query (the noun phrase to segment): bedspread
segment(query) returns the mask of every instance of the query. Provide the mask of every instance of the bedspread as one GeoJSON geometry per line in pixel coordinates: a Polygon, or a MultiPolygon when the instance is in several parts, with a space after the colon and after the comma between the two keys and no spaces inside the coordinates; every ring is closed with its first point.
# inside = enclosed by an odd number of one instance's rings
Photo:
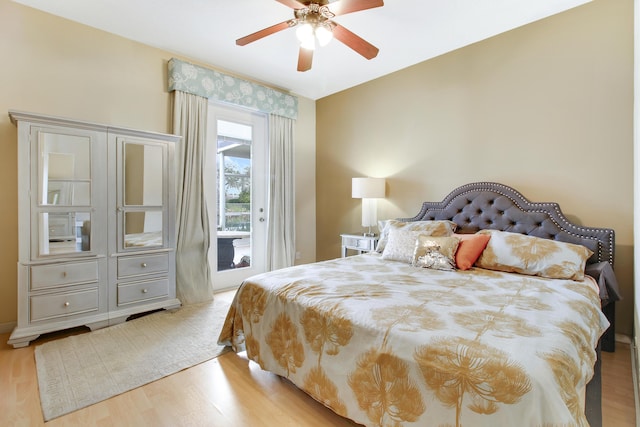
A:
{"type": "Polygon", "coordinates": [[[593,374],[597,341],[609,324],[601,312],[596,283],[589,276],[582,282],[535,277],[473,268],[466,271],[443,271],[416,268],[403,263],[382,260],[375,253],[292,267],[251,277],[238,289],[218,341],[246,354],[264,369],[286,378],[336,413],[368,426],[587,426],[581,393],[593,374]]]}

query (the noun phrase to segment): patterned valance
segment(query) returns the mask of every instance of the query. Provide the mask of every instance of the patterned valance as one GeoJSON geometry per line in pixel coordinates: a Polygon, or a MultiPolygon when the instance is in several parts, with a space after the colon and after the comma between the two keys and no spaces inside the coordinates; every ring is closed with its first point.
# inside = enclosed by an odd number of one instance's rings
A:
{"type": "Polygon", "coordinates": [[[177,90],[217,100],[255,109],[267,113],[279,115],[293,119],[297,119],[298,100],[295,96],[267,87],[219,72],[172,58],[168,63],[169,91],[177,90]]]}

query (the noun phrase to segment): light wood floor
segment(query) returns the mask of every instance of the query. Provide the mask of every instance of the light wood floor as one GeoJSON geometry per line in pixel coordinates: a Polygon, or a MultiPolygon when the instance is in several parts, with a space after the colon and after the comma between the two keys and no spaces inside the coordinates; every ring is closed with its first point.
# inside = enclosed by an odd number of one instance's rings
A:
{"type": "Polygon", "coordinates": [[[602,352],[602,401],[603,427],[637,427],[636,423],[635,402],[631,360],[632,355],[629,344],[616,343],[616,350],[614,353],[602,352]]]}
{"type": "MultiPolygon", "coordinates": [[[[309,397],[287,381],[264,371],[241,355],[230,352],[217,358],[123,394],[45,423],[41,412],[34,357],[34,344],[22,349],[14,349],[7,345],[8,334],[0,334],[0,426],[132,426],[205,426],[209,427],[246,426],[308,427],[351,426],[357,425],[337,416],[309,397]]],[[[603,427],[636,427],[630,345],[618,343],[615,353],[603,353],[603,427]]],[[[59,335],[39,338],[36,344],[59,337],[59,335]]]]}

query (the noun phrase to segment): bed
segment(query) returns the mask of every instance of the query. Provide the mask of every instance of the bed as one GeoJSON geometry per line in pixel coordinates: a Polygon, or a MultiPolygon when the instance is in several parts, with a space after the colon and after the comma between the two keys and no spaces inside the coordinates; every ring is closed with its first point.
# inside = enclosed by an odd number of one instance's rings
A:
{"type": "Polygon", "coordinates": [[[244,352],[263,369],[283,377],[338,414],[367,426],[600,426],[599,340],[610,325],[600,306],[619,297],[613,280],[614,230],[576,225],[566,218],[556,203],[531,203],[515,189],[498,183],[481,182],[464,185],[452,191],[442,202],[425,202],[417,216],[388,221],[380,237],[379,251],[268,272],[246,279],[236,293],[218,341],[244,352]],[[461,242],[483,240],[485,246],[461,242]],[[456,259],[464,252],[467,259],[456,259]]]}

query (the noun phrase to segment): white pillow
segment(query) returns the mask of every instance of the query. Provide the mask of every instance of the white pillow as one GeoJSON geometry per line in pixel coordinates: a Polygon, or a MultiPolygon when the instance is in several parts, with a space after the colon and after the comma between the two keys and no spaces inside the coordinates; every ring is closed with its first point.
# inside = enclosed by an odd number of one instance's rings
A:
{"type": "Polygon", "coordinates": [[[403,262],[408,263],[412,263],[413,259],[416,241],[418,237],[422,232],[418,230],[412,230],[401,228],[395,228],[391,227],[388,233],[388,240],[382,254],[383,259],[403,262]]]}

